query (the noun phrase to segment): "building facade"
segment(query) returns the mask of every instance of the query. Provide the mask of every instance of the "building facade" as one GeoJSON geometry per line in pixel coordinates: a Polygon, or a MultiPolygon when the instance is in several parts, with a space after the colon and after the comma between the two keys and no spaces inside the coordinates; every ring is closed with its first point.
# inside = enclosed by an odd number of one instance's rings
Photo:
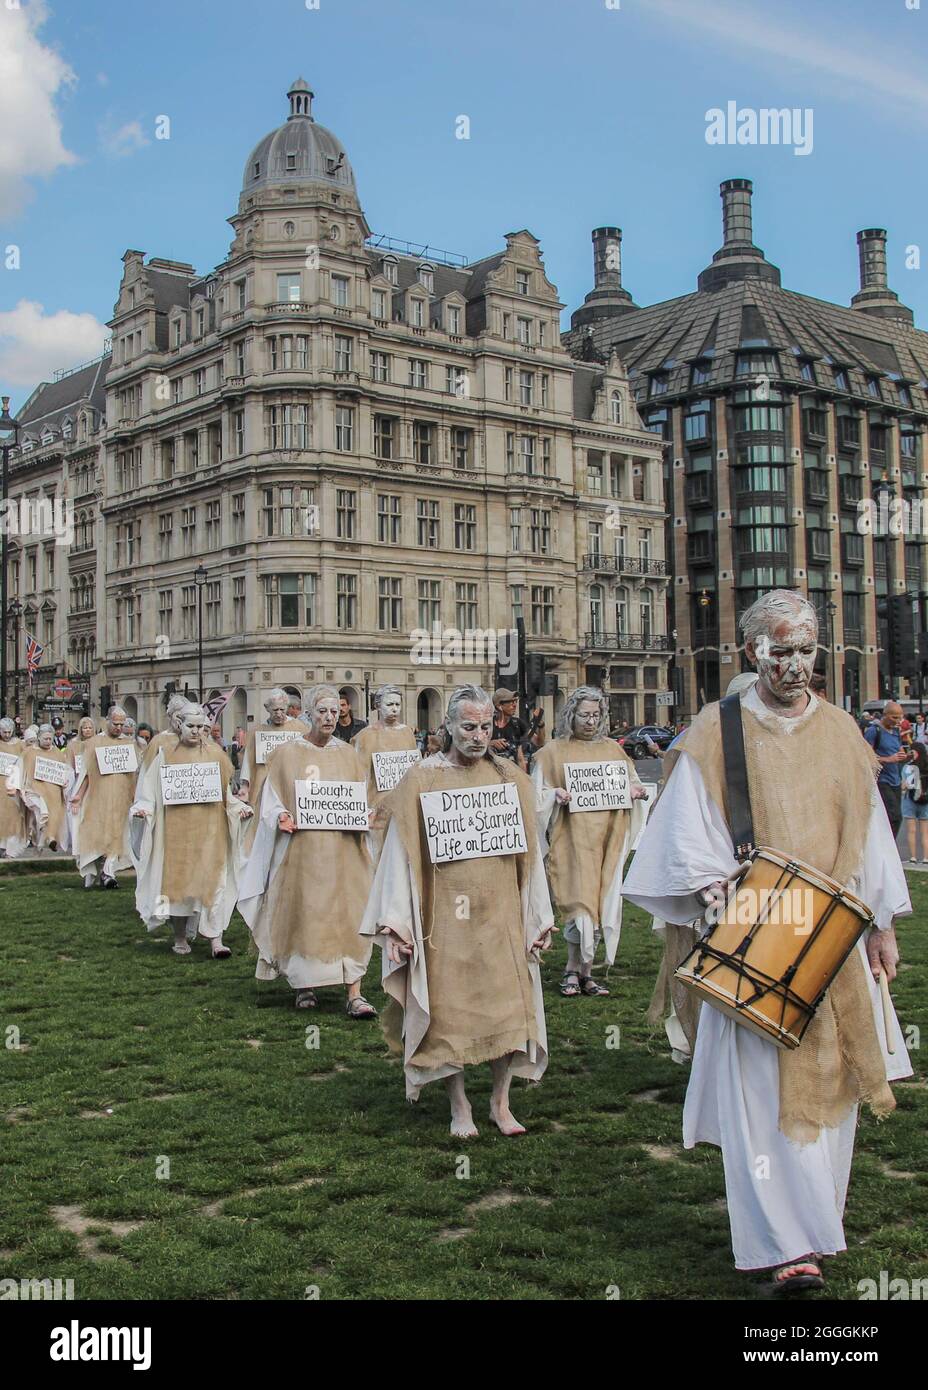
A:
{"type": "Polygon", "coordinates": [[[914,327],[912,313],[888,287],[885,230],[872,228],[858,233],[861,284],[848,307],[782,289],[780,272],[753,243],[751,182],[737,178],[721,184],[724,243],[690,295],[640,308],[622,284],[620,228],[594,230],[594,289],[574,314],[564,343],[581,360],[606,362],[614,352],[625,362],[643,421],[662,440],[668,517],[667,548],[673,574],[670,615],[678,705],[691,715],[704,699],[716,699],[745,663],[737,623],[742,611],[762,592],[773,587],[797,588],[815,604],[820,618],[820,667],[828,672],[835,699],[853,709],[878,696],[915,694],[916,682],[892,680],[883,599],[906,593],[916,610],[915,632],[925,632],[928,585],[928,535],[923,524],[926,493],[925,431],[928,426],[928,335],[914,327]],[[884,524],[893,515],[912,518],[909,526],[884,524]]]}

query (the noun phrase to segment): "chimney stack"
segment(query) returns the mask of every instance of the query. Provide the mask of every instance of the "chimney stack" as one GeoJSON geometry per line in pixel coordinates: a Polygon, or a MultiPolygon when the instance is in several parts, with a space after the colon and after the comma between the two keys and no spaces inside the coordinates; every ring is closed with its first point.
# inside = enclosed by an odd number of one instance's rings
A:
{"type": "Polygon", "coordinates": [[[900,303],[897,294],[889,288],[886,251],[887,233],[885,229],[872,228],[862,230],[857,233],[860,275],[860,291],[851,299],[851,307],[878,317],[903,320],[914,324],[913,311],[900,303]]]}
{"type": "Polygon", "coordinates": [[[765,259],[763,251],[753,244],[752,207],[753,184],[749,179],[738,178],[722,181],[720,188],[723,210],[723,246],[715,254],[711,265],[698,276],[699,291],[713,291],[733,282],[751,279],[764,281],[780,286],[780,271],[765,259]]]}
{"type": "Polygon", "coordinates": [[[622,231],[615,227],[600,227],[592,231],[594,271],[594,289],[599,290],[621,290],[621,253],[622,231]]]}
{"type": "Polygon", "coordinates": [[[725,246],[753,247],[752,215],[752,205],[753,185],[749,179],[730,179],[719,185],[723,206],[723,237],[725,246]]]}

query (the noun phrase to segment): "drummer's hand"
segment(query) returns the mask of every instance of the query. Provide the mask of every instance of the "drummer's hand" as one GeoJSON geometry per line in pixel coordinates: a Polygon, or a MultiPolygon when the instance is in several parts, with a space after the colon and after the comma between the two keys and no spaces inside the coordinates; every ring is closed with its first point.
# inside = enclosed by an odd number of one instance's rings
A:
{"type": "Polygon", "coordinates": [[[405,964],[414,951],[412,945],[407,943],[389,928],[384,927],[382,931],[386,941],[387,956],[391,963],[400,965],[405,964]]]}
{"type": "Polygon", "coordinates": [[[879,981],[881,971],[885,971],[888,981],[892,982],[896,978],[899,953],[894,928],[884,930],[875,929],[870,932],[866,944],[868,960],[875,980],[879,981]]]}
{"type": "Polygon", "coordinates": [[[724,908],[727,901],[727,895],[724,881],[715,881],[702,890],[697,895],[707,908],[716,912],[721,912],[724,908]]]}
{"type": "Polygon", "coordinates": [[[557,788],[555,791],[555,799],[558,804],[564,805],[568,804],[571,799],[571,793],[563,788],[557,788]]]}
{"type": "Polygon", "coordinates": [[[282,812],[278,818],[278,828],[288,834],[295,832],[296,826],[294,821],[289,812],[282,812]]]}

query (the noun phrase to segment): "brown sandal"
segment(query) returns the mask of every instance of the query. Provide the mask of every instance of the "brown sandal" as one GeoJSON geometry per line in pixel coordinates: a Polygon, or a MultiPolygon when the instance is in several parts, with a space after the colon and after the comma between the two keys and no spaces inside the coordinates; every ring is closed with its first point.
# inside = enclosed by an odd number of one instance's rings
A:
{"type": "Polygon", "coordinates": [[[583,995],[588,997],[609,996],[610,992],[607,988],[596,981],[590,976],[580,977],[580,988],[583,995]]]}
{"type": "Polygon", "coordinates": [[[377,1010],[361,995],[347,1001],[346,1011],[349,1018],[358,1019],[365,1019],[377,1017],[377,1010]]]}
{"type": "Polygon", "coordinates": [[[315,993],[312,989],[307,988],[297,990],[295,998],[295,1007],[298,1009],[308,1009],[317,1007],[317,999],[315,993]]]}

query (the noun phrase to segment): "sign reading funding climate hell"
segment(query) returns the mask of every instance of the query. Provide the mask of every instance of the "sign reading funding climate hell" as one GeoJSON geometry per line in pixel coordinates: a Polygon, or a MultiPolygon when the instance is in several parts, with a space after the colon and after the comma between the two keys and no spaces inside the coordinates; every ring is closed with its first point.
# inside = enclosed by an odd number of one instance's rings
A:
{"type": "Polygon", "coordinates": [[[366,782],[312,779],[314,780],[295,780],[296,826],[297,830],[336,830],[366,832],[369,827],[369,813],[366,782]]]}
{"type": "Polygon", "coordinates": [[[35,760],[33,775],[35,781],[52,783],[62,787],[67,786],[71,778],[71,769],[68,764],[57,760],[37,756],[35,760]]]}
{"type": "Polygon", "coordinates": [[[571,813],[580,812],[621,809],[629,809],[632,803],[628,764],[624,759],[577,763],[565,763],[565,789],[572,795],[567,807],[571,813]]]}
{"type": "Polygon", "coordinates": [[[219,762],[205,762],[201,763],[186,763],[161,766],[160,773],[162,798],[164,806],[213,803],[220,802],[223,798],[219,762]]]}
{"type": "Polygon", "coordinates": [[[281,745],[302,737],[301,731],[293,730],[255,731],[255,755],[257,765],[264,765],[270,755],[281,745]]]}
{"type": "Polygon", "coordinates": [[[15,769],[19,763],[19,756],[14,753],[4,752],[0,751],[0,778],[8,777],[15,769]]]}
{"type": "Polygon", "coordinates": [[[526,852],[527,844],[517,788],[512,782],[472,788],[420,793],[422,811],[432,864],[526,852]]]}
{"type": "Polygon", "coordinates": [[[135,773],[138,769],[138,763],[136,749],[133,743],[96,746],[95,751],[98,768],[101,775],[135,773]]]}
{"type": "Polygon", "coordinates": [[[376,785],[379,791],[389,791],[395,787],[409,768],[420,761],[419,749],[404,749],[402,750],[376,752],[372,754],[376,785]]]}

